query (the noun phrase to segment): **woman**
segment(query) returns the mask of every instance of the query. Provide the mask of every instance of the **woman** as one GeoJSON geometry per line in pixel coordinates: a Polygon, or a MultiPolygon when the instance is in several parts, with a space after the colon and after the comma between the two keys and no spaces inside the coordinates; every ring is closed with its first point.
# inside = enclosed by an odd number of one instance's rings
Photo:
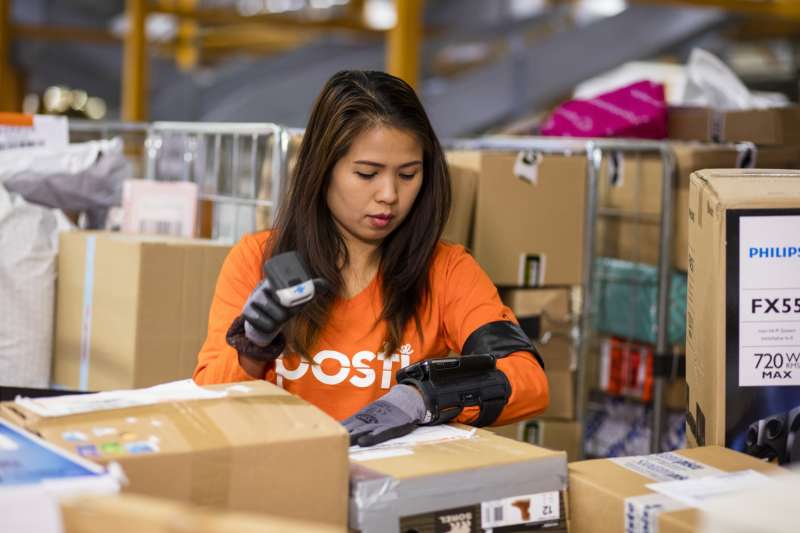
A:
{"type": "Polygon", "coordinates": [[[439,242],[450,208],[450,181],[443,153],[422,106],[411,87],[401,80],[382,72],[344,71],[330,78],[313,106],[287,196],[272,231],[246,236],[232,249],[221,270],[210,312],[208,337],[200,353],[194,379],[199,385],[265,378],[308,400],[345,424],[354,444],[369,445],[410,432],[419,424],[455,420],[476,425],[505,424],[537,414],[548,406],[548,387],[540,359],[489,279],[463,247],[439,242]],[[269,259],[288,252],[296,252],[310,276],[320,281],[311,301],[298,308],[284,307],[261,267],[269,259]],[[407,368],[397,384],[397,370],[421,361],[444,357],[453,352],[464,355],[448,362],[432,362],[407,368]]]}

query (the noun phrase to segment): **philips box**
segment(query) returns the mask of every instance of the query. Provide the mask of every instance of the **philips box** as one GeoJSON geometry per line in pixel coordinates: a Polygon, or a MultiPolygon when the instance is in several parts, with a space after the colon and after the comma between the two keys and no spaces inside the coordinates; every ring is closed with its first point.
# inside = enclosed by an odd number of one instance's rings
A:
{"type": "Polygon", "coordinates": [[[800,454],[800,441],[797,437],[800,419],[800,172],[775,170],[704,170],[694,174],[691,179],[689,209],[689,257],[687,327],[688,440],[695,445],[722,445],[757,456],[785,462],[797,461],[800,454]]]}

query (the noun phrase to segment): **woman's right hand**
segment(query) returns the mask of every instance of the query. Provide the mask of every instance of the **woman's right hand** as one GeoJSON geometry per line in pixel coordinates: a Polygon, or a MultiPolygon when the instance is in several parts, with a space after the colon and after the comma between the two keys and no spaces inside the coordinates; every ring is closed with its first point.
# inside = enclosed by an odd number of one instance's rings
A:
{"type": "Polygon", "coordinates": [[[265,278],[257,288],[252,292],[243,309],[242,316],[245,322],[244,326],[247,339],[259,346],[265,347],[271,344],[296,309],[290,310],[282,305],[272,289],[269,279],[265,278]]]}

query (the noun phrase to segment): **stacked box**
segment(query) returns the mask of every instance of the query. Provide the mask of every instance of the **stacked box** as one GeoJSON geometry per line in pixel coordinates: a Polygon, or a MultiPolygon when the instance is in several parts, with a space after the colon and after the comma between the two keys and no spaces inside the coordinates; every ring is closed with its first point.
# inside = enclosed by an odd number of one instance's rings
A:
{"type": "Polygon", "coordinates": [[[777,476],[783,473],[781,468],[728,449],[712,446],[653,455],[582,461],[569,464],[569,487],[570,531],[574,533],[617,533],[621,531],[658,531],[662,533],[697,532],[701,522],[701,512],[692,505],[700,496],[706,501],[713,501],[713,497],[729,493],[735,486],[763,482],[763,476],[777,476]],[[699,493],[698,481],[705,481],[706,492],[699,493]],[[672,482],[671,487],[662,482],[672,482]],[[691,500],[687,499],[694,495],[698,496],[691,500]]]}
{"type": "Polygon", "coordinates": [[[348,436],[345,428],[316,407],[263,380],[201,388],[188,380],[146,389],[47,398],[23,399],[0,404],[0,416],[37,435],[52,445],[102,465],[114,462],[121,466],[129,482],[123,491],[218,508],[266,513],[288,518],[314,521],[344,529],[347,520],[348,436]]]}
{"type": "Polygon", "coordinates": [[[762,171],[708,170],[693,174],[690,193],[690,260],[687,319],[687,368],[688,402],[687,424],[690,443],[722,445],[758,456],[785,462],[797,461],[800,454],[800,320],[800,171],[762,171]]]}
{"type": "Polygon", "coordinates": [[[231,246],[214,241],[131,235],[105,232],[67,232],[60,235],[58,269],[53,384],[65,388],[97,391],[143,387],[192,376],[197,361],[197,355],[207,335],[208,314],[219,272],[231,246]]]}
{"type": "Polygon", "coordinates": [[[566,474],[566,455],[502,437],[487,431],[459,426],[445,426],[430,430],[451,433],[445,440],[421,441],[426,433],[419,430],[407,438],[384,447],[351,450],[350,529],[363,532],[436,531],[531,531],[545,529],[552,531],[566,531],[566,511],[564,497],[566,474]]]}
{"type": "Polygon", "coordinates": [[[335,533],[344,531],[343,527],[297,518],[289,518],[272,515],[214,510],[190,504],[139,495],[125,494],[115,496],[97,497],[82,497],[61,503],[61,514],[64,533],[105,533],[111,531],[118,533],[174,533],[177,527],[182,531],[196,533],[335,533]]]}

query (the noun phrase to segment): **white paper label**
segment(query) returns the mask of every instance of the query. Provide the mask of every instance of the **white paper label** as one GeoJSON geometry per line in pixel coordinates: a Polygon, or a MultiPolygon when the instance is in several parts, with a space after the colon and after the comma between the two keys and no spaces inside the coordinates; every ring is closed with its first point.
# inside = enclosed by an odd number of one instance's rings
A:
{"type": "Polygon", "coordinates": [[[524,495],[481,503],[481,524],[483,529],[487,529],[531,523],[559,520],[560,514],[559,491],[524,495]]]}
{"type": "Polygon", "coordinates": [[[43,398],[28,398],[18,397],[15,402],[40,416],[47,417],[57,417],[99,411],[117,409],[168,402],[195,400],[215,399],[224,397],[235,390],[233,386],[221,391],[214,391],[202,388],[194,383],[191,379],[187,379],[163,384],[144,389],[110,391],[81,395],[71,395],[43,398]]]}
{"type": "Polygon", "coordinates": [[[657,533],[658,529],[658,518],[661,513],[673,511],[687,508],[687,505],[664,495],[655,493],[626,498],[624,502],[625,508],[625,533],[657,533]]]}
{"type": "Polygon", "coordinates": [[[717,497],[745,490],[754,490],[770,482],[770,478],[763,474],[752,470],[744,470],[735,472],[724,473],[699,479],[648,484],[647,488],[692,507],[703,508],[709,500],[717,497]]]}
{"type": "Polygon", "coordinates": [[[449,425],[439,425],[435,426],[419,426],[410,434],[383,442],[379,444],[365,448],[355,445],[349,448],[350,455],[363,452],[365,450],[371,451],[389,448],[412,448],[416,445],[471,438],[475,436],[475,429],[462,429],[449,425]]]}
{"type": "Polygon", "coordinates": [[[368,448],[361,451],[357,451],[349,453],[349,459],[352,461],[365,461],[412,455],[414,454],[413,449],[407,448],[381,448],[373,450],[368,448]]]}
{"type": "Polygon", "coordinates": [[[52,149],[58,149],[66,147],[68,143],[68,122],[66,117],[56,116],[38,115],[5,114],[0,119],[0,150],[41,148],[52,149]]]}
{"type": "Polygon", "coordinates": [[[534,185],[538,183],[538,173],[539,165],[543,156],[539,153],[531,151],[519,152],[514,165],[513,172],[515,176],[526,181],[534,185]]]}
{"type": "Polygon", "coordinates": [[[672,452],[642,456],[637,456],[614,458],[610,460],[620,466],[656,481],[670,481],[690,479],[705,477],[712,475],[721,474],[720,470],[672,452]]]}
{"type": "Polygon", "coordinates": [[[741,216],[739,223],[739,386],[800,386],[800,216],[741,216]]]}

